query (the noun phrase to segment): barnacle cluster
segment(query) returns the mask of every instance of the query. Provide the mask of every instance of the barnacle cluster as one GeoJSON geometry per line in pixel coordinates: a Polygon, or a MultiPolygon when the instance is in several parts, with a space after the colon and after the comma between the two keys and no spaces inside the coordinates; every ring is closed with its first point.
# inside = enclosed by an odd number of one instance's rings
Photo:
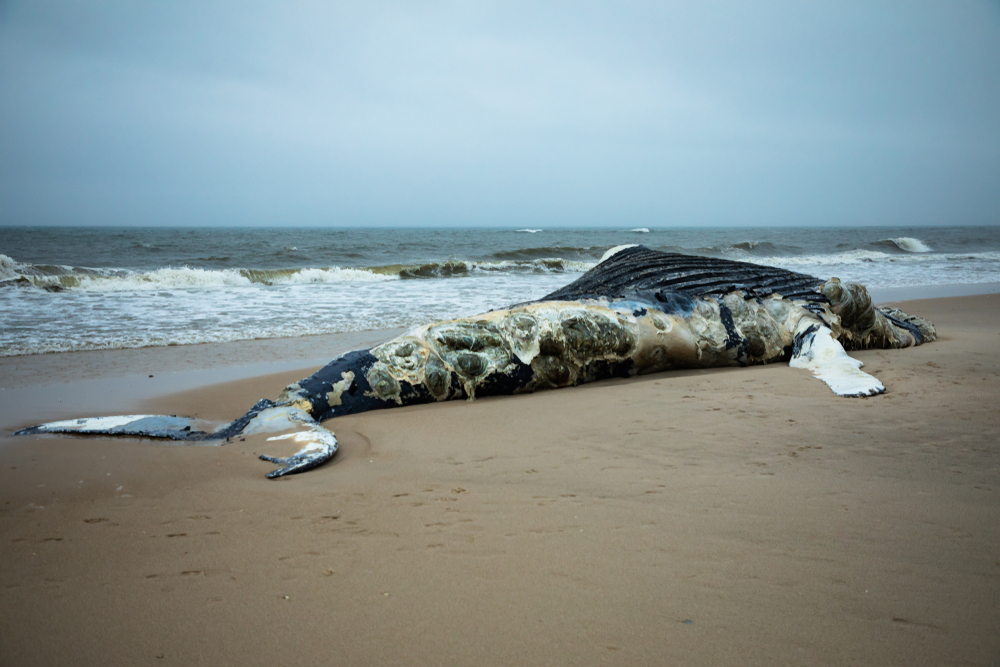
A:
{"type": "Polygon", "coordinates": [[[472,318],[448,321],[416,328],[401,337],[373,349],[372,353],[378,360],[366,375],[374,395],[383,400],[402,402],[404,386],[423,387],[435,400],[446,400],[461,395],[473,399],[477,388],[492,375],[530,371],[531,378],[522,390],[570,385],[592,379],[587,370],[596,362],[624,362],[636,350],[639,328],[634,319],[603,306],[583,304],[551,304],[541,303],[486,314],[472,318]]]}
{"type": "Polygon", "coordinates": [[[729,308],[736,330],[746,340],[745,357],[740,360],[746,364],[766,363],[784,357],[786,348],[792,343],[792,333],[797,319],[801,316],[802,310],[793,306],[783,299],[776,297],[771,297],[764,299],[746,299],[741,292],[731,292],[721,300],[729,308]]]}
{"type": "Polygon", "coordinates": [[[613,375],[655,372],[680,367],[700,367],[763,362],[780,356],[791,342],[791,334],[785,320],[792,317],[790,307],[780,299],[746,300],[740,294],[725,301],[740,336],[747,338],[751,359],[737,358],[743,351],[730,349],[732,336],[720,317],[720,302],[713,298],[697,299],[690,314],[678,315],[611,301],[541,302],[472,317],[417,327],[398,338],[370,351],[378,360],[366,373],[372,396],[402,405],[409,392],[425,391],[436,401],[463,396],[473,400],[477,389],[497,374],[527,378],[515,390],[528,392],[543,388],[569,386],[613,375]]]}

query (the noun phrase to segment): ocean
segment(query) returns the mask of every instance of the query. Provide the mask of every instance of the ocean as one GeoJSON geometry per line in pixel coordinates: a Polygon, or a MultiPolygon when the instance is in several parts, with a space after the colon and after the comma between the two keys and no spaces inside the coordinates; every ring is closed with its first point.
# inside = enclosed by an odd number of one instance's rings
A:
{"type": "Polygon", "coordinates": [[[175,345],[392,328],[469,315],[540,297],[571,281],[597,263],[609,247],[638,242],[655,249],[747,261],[884,288],[1000,282],[1000,227],[840,228],[494,229],[158,228],[0,227],[0,356],[79,350],[175,345]]]}

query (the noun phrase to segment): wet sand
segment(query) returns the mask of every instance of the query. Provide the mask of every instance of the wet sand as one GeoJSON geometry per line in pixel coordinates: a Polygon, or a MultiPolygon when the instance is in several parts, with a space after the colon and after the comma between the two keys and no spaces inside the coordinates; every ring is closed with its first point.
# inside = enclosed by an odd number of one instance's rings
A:
{"type": "Polygon", "coordinates": [[[1000,294],[906,302],[904,310],[935,321],[941,340],[915,349],[854,353],[889,391],[872,399],[838,399],[807,373],[784,366],[676,372],[522,396],[381,411],[329,421],[343,447],[331,463],[307,474],[270,482],[255,454],[288,452],[253,438],[220,447],[185,447],[97,438],[9,437],[13,428],[64,417],[150,411],[228,421],[343,350],[379,341],[381,334],[0,359],[0,665],[328,664],[361,665],[819,664],[998,665],[1000,655],[1000,294]]]}

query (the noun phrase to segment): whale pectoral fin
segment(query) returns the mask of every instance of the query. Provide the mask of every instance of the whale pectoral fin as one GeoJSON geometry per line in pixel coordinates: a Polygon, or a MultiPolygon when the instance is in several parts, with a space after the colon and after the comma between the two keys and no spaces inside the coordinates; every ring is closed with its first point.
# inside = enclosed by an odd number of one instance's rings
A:
{"type": "Polygon", "coordinates": [[[820,324],[805,322],[796,333],[794,350],[789,365],[795,368],[804,368],[810,370],[814,376],[826,383],[835,394],[845,397],[866,397],[884,393],[885,387],[878,379],[860,370],[863,363],[849,356],[829,328],[820,324]]]}
{"type": "Polygon", "coordinates": [[[178,440],[194,440],[203,439],[209,436],[205,432],[194,430],[194,420],[173,416],[151,415],[122,415],[114,416],[73,419],[41,424],[16,431],[13,435],[28,435],[52,433],[67,434],[110,435],[142,436],[178,440]]]}
{"type": "Polygon", "coordinates": [[[196,430],[195,426],[206,423],[184,417],[159,415],[126,415],[72,419],[40,424],[16,431],[13,435],[58,434],[73,434],[123,436],[162,438],[181,441],[194,441],[223,440],[241,433],[245,427],[261,414],[272,408],[275,404],[269,400],[263,399],[256,404],[243,417],[224,425],[211,432],[196,430]]]}
{"type": "Polygon", "coordinates": [[[274,479],[287,475],[302,473],[317,467],[332,458],[338,448],[337,440],[333,433],[314,422],[310,424],[303,424],[304,428],[298,431],[268,438],[268,441],[284,440],[289,439],[304,445],[300,450],[291,456],[284,458],[278,458],[266,455],[259,455],[260,459],[283,466],[267,474],[268,479],[274,479]]]}

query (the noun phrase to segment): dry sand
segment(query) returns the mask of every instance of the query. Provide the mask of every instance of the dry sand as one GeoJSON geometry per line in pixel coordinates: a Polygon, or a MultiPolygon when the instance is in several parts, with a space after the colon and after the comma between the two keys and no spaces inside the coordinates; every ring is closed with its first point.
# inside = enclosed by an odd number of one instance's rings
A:
{"type": "Polygon", "coordinates": [[[59,355],[0,361],[0,564],[0,665],[322,664],[327,665],[817,665],[999,665],[1000,645],[1000,295],[907,302],[905,309],[937,323],[941,340],[916,349],[856,353],[889,390],[874,399],[838,399],[807,373],[783,366],[678,372],[531,395],[374,412],[330,422],[343,446],[333,462],[315,471],[275,482],[263,478],[271,466],[254,457],[265,446],[251,438],[222,447],[183,447],[93,438],[10,438],[10,429],[64,416],[149,410],[227,420],[311,370],[295,361],[330,356],[365,338],[326,340],[329,354],[318,353],[315,338],[289,343],[267,376],[237,379],[261,366],[231,367],[237,361],[269,362],[266,342],[241,355],[224,346],[59,355]],[[163,390],[223,376],[231,382],[163,397],[163,390]],[[188,370],[170,378],[182,358],[188,370]]]}

